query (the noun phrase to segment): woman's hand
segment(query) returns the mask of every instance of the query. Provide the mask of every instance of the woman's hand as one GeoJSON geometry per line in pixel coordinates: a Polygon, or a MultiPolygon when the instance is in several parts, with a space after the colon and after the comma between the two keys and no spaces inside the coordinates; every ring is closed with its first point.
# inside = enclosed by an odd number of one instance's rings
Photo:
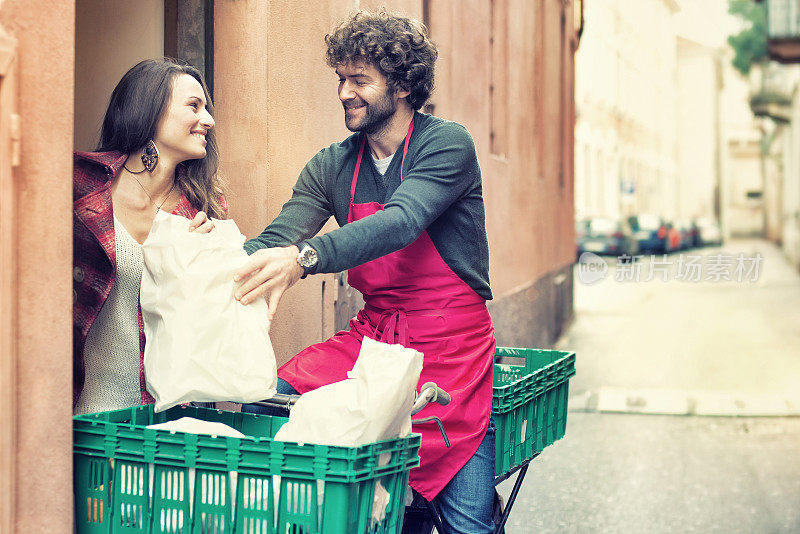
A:
{"type": "Polygon", "coordinates": [[[201,233],[201,234],[210,232],[214,228],[214,224],[212,220],[208,218],[206,213],[200,210],[196,215],[191,222],[188,230],[191,232],[201,233]]]}
{"type": "Polygon", "coordinates": [[[235,293],[235,299],[246,305],[258,298],[268,293],[268,315],[271,322],[274,318],[278,304],[284,292],[298,281],[304,273],[302,268],[297,261],[299,250],[297,246],[292,245],[288,247],[277,247],[258,250],[250,256],[246,264],[234,273],[234,282],[243,281],[235,293]]]}

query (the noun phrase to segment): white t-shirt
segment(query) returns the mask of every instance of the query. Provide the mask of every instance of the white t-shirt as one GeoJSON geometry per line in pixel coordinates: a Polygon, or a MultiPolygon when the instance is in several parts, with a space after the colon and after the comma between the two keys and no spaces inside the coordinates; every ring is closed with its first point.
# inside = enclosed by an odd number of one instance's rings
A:
{"type": "Polygon", "coordinates": [[[372,154],[373,161],[375,164],[377,170],[381,175],[385,175],[386,172],[391,162],[393,155],[387,157],[382,159],[378,159],[372,154]]]}

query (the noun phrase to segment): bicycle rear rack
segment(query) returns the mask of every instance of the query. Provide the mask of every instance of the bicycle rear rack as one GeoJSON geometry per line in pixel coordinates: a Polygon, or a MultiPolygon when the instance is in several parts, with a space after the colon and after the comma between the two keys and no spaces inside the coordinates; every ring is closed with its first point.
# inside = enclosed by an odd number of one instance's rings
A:
{"type": "MultiPolygon", "coordinates": [[[[538,453],[510,471],[495,478],[494,483],[495,486],[508,479],[515,473],[518,473],[508,501],[503,510],[500,519],[495,525],[495,534],[504,534],[504,528],[516,499],[529,467],[530,462],[540,454],[538,453]]],[[[437,532],[441,533],[445,532],[440,513],[435,503],[423,499],[437,532]]]]}

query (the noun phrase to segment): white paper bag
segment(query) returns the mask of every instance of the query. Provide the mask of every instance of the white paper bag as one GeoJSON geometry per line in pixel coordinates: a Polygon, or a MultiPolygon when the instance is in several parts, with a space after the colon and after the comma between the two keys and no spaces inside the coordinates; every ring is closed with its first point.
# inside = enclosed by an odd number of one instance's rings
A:
{"type": "Polygon", "coordinates": [[[407,436],[411,430],[410,414],[424,356],[420,352],[398,345],[390,345],[364,337],[357,361],[345,380],[331,384],[303,394],[291,410],[289,420],[276,434],[275,440],[353,447],[386,439],[407,436]]]}
{"type": "Polygon", "coordinates": [[[244,438],[247,436],[230,426],[219,422],[207,421],[189,417],[183,417],[176,420],[167,421],[162,423],[148,425],[146,428],[151,429],[163,430],[171,432],[181,432],[186,433],[239,438],[244,438]]]}
{"type": "Polygon", "coordinates": [[[155,411],[159,412],[181,403],[222,401],[253,402],[274,395],[277,378],[275,358],[268,331],[267,305],[263,298],[244,306],[233,298],[237,285],[233,280],[234,271],[245,262],[247,255],[242,248],[244,238],[233,220],[214,220],[215,228],[210,233],[202,234],[188,231],[190,221],[186,218],[159,211],[143,247],[144,267],[140,297],[146,340],[144,363],[147,389],[156,400],[155,411]]]}

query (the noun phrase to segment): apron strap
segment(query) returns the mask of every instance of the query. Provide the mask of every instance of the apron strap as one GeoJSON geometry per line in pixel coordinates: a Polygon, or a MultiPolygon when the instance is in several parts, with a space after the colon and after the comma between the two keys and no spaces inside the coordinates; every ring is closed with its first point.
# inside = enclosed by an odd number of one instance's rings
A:
{"type": "MultiPolygon", "coordinates": [[[[354,205],[354,197],[363,155],[365,143],[366,143],[366,134],[363,134],[359,149],[354,172],[351,182],[350,201],[350,205],[354,205]]],[[[412,118],[404,143],[404,148],[401,163],[400,175],[401,183],[403,179],[403,169],[405,158],[407,153],[410,140],[414,127],[414,120],[412,118]]]]}
{"type": "Polygon", "coordinates": [[[405,158],[407,153],[410,140],[414,127],[414,122],[413,117],[405,139],[404,145],[404,149],[402,158],[401,163],[400,175],[401,183],[403,180],[403,169],[405,158]]]}
{"type": "Polygon", "coordinates": [[[361,163],[365,144],[366,140],[366,134],[364,134],[361,141],[357,159],[356,162],[353,178],[351,181],[350,202],[351,206],[354,202],[354,197],[361,163]]]}

